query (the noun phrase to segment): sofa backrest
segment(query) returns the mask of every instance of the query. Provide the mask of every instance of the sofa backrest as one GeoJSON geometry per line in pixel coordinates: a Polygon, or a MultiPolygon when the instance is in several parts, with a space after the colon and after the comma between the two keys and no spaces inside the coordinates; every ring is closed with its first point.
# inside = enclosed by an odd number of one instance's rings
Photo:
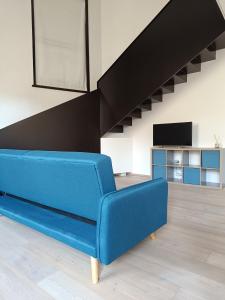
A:
{"type": "Polygon", "coordinates": [[[71,213],[96,221],[100,204],[100,198],[105,194],[115,190],[115,183],[112,170],[111,159],[105,155],[89,153],[67,152],[43,151],[7,150],[0,150],[0,191],[60,210],[71,213]]]}

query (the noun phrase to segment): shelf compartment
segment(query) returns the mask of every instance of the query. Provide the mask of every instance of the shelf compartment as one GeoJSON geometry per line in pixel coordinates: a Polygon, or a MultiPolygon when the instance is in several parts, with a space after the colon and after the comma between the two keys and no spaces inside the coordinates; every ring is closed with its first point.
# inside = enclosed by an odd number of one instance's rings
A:
{"type": "Polygon", "coordinates": [[[172,178],[168,178],[167,180],[168,182],[179,183],[183,183],[183,179],[172,178]]]}
{"type": "Polygon", "coordinates": [[[202,153],[202,168],[207,169],[215,169],[219,170],[220,168],[220,150],[203,150],[202,153]]]}
{"type": "Polygon", "coordinates": [[[183,153],[183,165],[186,167],[196,168],[200,168],[201,166],[201,151],[199,150],[193,151],[188,150],[184,150],[183,153]]]}
{"type": "Polygon", "coordinates": [[[183,173],[184,179],[184,184],[200,185],[201,183],[201,173],[200,168],[196,168],[184,167],[184,175],[183,173]]]}
{"type": "Polygon", "coordinates": [[[154,165],[152,169],[153,175],[153,179],[162,178],[167,179],[167,171],[165,166],[158,166],[154,165]]]}
{"type": "Polygon", "coordinates": [[[181,150],[168,150],[167,153],[167,165],[172,166],[182,166],[183,160],[183,151],[181,150]]]}
{"type": "Polygon", "coordinates": [[[168,167],[167,168],[167,178],[168,182],[172,182],[183,183],[183,168],[181,167],[174,166],[170,166],[168,167]]]}
{"type": "Polygon", "coordinates": [[[204,186],[215,187],[220,187],[220,174],[219,170],[207,169],[202,169],[201,180],[202,182],[200,183],[204,186]]]}
{"type": "Polygon", "coordinates": [[[153,150],[152,155],[152,163],[155,165],[162,165],[160,166],[166,165],[166,151],[164,150],[153,150]]]}
{"type": "Polygon", "coordinates": [[[201,185],[206,187],[210,187],[219,188],[222,186],[218,183],[208,182],[202,182],[201,185]]]}

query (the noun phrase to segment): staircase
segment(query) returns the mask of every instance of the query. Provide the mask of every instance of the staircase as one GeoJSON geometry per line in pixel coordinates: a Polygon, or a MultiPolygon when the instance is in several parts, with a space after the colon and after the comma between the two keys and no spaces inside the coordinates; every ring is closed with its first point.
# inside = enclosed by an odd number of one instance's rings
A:
{"type": "Polygon", "coordinates": [[[100,152],[100,137],[109,132],[122,133],[126,126],[132,126],[133,119],[141,119],[143,111],[151,111],[155,103],[162,102],[164,94],[173,93],[176,85],[187,82],[188,74],[201,71],[201,63],[216,59],[216,51],[225,48],[225,20],[221,10],[216,0],[171,0],[107,71],[99,80],[97,90],[43,112],[34,116],[9,126],[0,130],[0,148],[35,149],[70,151],[100,152]]]}
{"type": "Polygon", "coordinates": [[[206,62],[211,61],[216,59],[216,51],[220,49],[220,47],[215,41],[205,49],[185,66],[180,70],[171,78],[163,85],[151,96],[146,99],[132,111],[122,120],[116,125],[108,131],[111,133],[123,133],[126,126],[132,126],[133,119],[142,119],[142,112],[148,111],[152,111],[152,104],[163,101],[163,95],[166,94],[175,92],[175,87],[177,84],[186,83],[188,79],[188,74],[199,72],[201,72],[201,64],[206,62]]]}
{"type": "Polygon", "coordinates": [[[225,47],[225,20],[216,0],[171,0],[125,51],[102,77],[98,83],[98,87],[101,93],[101,134],[103,135],[108,132],[122,133],[125,126],[131,126],[133,118],[141,118],[143,110],[151,110],[154,103],[163,101],[163,94],[173,93],[175,89],[175,85],[186,82],[188,74],[201,71],[201,63],[216,59],[216,51],[225,47]]]}

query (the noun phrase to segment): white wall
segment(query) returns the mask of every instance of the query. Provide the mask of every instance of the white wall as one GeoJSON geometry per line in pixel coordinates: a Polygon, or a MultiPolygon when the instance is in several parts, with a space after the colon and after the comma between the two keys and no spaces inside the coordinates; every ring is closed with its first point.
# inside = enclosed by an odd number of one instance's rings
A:
{"type": "MultiPolygon", "coordinates": [[[[132,138],[133,142],[133,173],[150,175],[150,149],[152,146],[152,129],[154,123],[180,122],[189,121],[194,121],[193,146],[214,146],[214,134],[219,136],[225,148],[225,50],[222,50],[217,53],[217,60],[203,64],[201,73],[189,75],[187,84],[176,85],[175,93],[164,96],[163,103],[153,105],[153,112],[144,112],[142,120],[135,120],[132,127],[125,130],[125,134],[109,134],[104,138],[110,138],[114,137],[118,138],[125,137],[132,138]]],[[[102,25],[103,29],[102,38],[102,46],[103,52],[102,64],[104,69],[110,65],[117,57],[129,44],[145,26],[164,5],[168,1],[143,1],[143,6],[140,6],[140,1],[136,0],[129,1],[129,0],[124,1],[122,6],[121,1],[116,1],[104,0],[102,7],[102,25]],[[114,14],[119,8],[121,3],[121,9],[115,19],[114,14]]],[[[220,0],[223,5],[225,0],[220,0]]]]}
{"type": "MultiPolygon", "coordinates": [[[[82,94],[67,92],[57,91],[45,89],[33,88],[32,85],[33,81],[32,56],[32,43],[31,20],[31,0],[0,0],[0,36],[1,40],[0,51],[0,128],[1,128],[57,105],[79,96],[82,94]]],[[[99,76],[101,70],[100,47],[100,0],[90,1],[90,33],[91,73],[92,77],[91,84],[92,89],[96,88],[96,80],[99,76]]]]}
{"type": "Polygon", "coordinates": [[[218,5],[219,5],[222,12],[225,18],[225,0],[217,0],[218,5]]]}
{"type": "Polygon", "coordinates": [[[114,174],[128,173],[132,172],[132,159],[133,161],[132,152],[132,139],[128,138],[110,138],[104,139],[104,137],[101,141],[101,154],[105,154],[110,156],[112,160],[113,170],[114,174]]]}
{"type": "Polygon", "coordinates": [[[193,136],[193,146],[210,147],[214,147],[214,134],[220,137],[221,143],[225,147],[225,63],[225,50],[222,50],[217,53],[217,60],[206,63],[202,65],[202,72],[190,75],[187,84],[176,85],[175,94],[165,95],[163,103],[153,105],[153,111],[144,113],[142,120],[135,121],[132,129],[126,130],[125,135],[133,138],[133,172],[140,174],[150,174],[150,150],[153,138],[152,129],[154,123],[162,123],[194,121],[193,136]]]}
{"type": "Polygon", "coordinates": [[[159,12],[170,0],[112,0],[102,0],[101,4],[102,42],[102,72],[104,73],[111,65],[122,53],[129,45],[141,32],[151,21],[159,12]]]}

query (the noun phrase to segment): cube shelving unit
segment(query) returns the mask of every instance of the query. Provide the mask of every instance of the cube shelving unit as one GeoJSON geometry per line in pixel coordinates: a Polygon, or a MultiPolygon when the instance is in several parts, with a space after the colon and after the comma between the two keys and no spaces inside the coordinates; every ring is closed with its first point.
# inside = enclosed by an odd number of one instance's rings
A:
{"type": "Polygon", "coordinates": [[[152,156],[152,179],[160,178],[160,177],[165,179],[169,182],[174,183],[206,187],[223,188],[225,185],[225,149],[221,148],[198,148],[190,147],[184,148],[158,147],[154,147],[151,152],[152,156]]]}

